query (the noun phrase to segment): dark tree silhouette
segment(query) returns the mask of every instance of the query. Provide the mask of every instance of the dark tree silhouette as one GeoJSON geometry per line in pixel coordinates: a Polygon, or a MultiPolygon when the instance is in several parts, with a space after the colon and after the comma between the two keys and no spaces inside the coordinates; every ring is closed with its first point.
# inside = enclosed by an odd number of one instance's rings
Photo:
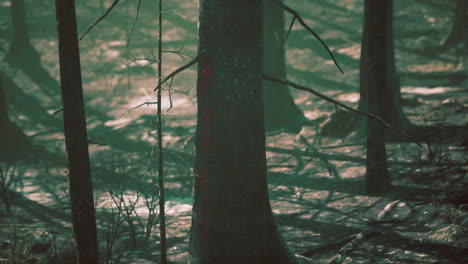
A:
{"type": "Polygon", "coordinates": [[[0,162],[5,162],[11,164],[15,163],[18,159],[24,159],[28,157],[28,153],[31,149],[31,142],[29,138],[22,132],[21,128],[9,119],[8,108],[8,102],[6,92],[7,85],[9,85],[11,80],[4,75],[4,73],[0,72],[0,162]]]}
{"type": "Polygon", "coordinates": [[[28,32],[25,13],[25,5],[24,0],[11,0],[11,10],[13,30],[13,37],[11,42],[9,51],[6,57],[6,61],[7,61],[12,65],[21,67],[40,62],[40,56],[31,44],[28,32]]]}
{"type": "MultiPolygon", "coordinates": [[[[380,54],[384,60],[385,66],[382,73],[385,77],[385,85],[379,86],[381,90],[380,96],[386,100],[382,100],[383,107],[381,116],[386,122],[399,129],[408,132],[414,128],[403,112],[401,101],[400,82],[396,67],[395,58],[394,38],[393,29],[393,0],[391,0],[384,4],[387,6],[383,17],[377,18],[379,23],[383,23],[379,32],[381,41],[385,41],[384,45],[385,49],[381,47],[382,54],[380,54]]],[[[365,50],[377,48],[375,47],[369,47],[370,43],[369,39],[374,38],[373,33],[369,32],[369,26],[365,27],[367,23],[376,23],[373,21],[367,21],[365,17],[362,41],[362,48],[360,70],[360,96],[359,109],[363,111],[367,111],[370,98],[368,96],[370,86],[367,80],[373,76],[368,76],[370,70],[369,67],[373,67],[373,63],[361,63],[367,61],[372,62],[375,58],[367,58],[368,54],[365,50]]],[[[365,14],[367,17],[369,14],[365,14]]]]}
{"type": "Polygon", "coordinates": [[[265,141],[263,115],[262,88],[262,0],[204,0],[200,2],[198,79],[197,84],[198,116],[196,136],[195,187],[193,213],[190,238],[189,263],[194,264],[239,264],[256,264],[260,263],[281,264],[296,263],[282,239],[274,222],[269,201],[266,172],[265,141]]]}
{"type": "Polygon", "coordinates": [[[92,186],[85,115],[84,107],[78,41],[76,24],[75,5],[74,0],[65,1],[61,0],[56,0],[56,8],[57,24],[59,40],[59,50],[61,85],[62,93],[64,123],[66,150],[67,150],[68,172],[73,227],[77,246],[78,260],[79,264],[90,264],[99,263],[95,213],[92,186]]]}
{"type": "MultiPolygon", "coordinates": [[[[297,105],[295,104],[288,87],[282,84],[270,82],[264,82],[263,84],[265,123],[265,131],[269,131],[282,130],[295,133],[299,132],[303,125],[307,120],[297,105]]],[[[264,47],[263,66],[264,72],[270,75],[279,77],[286,80],[285,40],[284,10],[276,5],[270,0],[263,0],[264,8],[263,21],[264,47]]]]}
{"type": "Polygon", "coordinates": [[[456,3],[455,10],[450,33],[447,36],[441,43],[443,48],[448,48],[459,44],[464,41],[464,36],[468,23],[468,13],[467,15],[468,7],[468,1],[464,0],[457,0],[456,3]]]}
{"type": "MultiPolygon", "coordinates": [[[[364,31],[362,44],[361,57],[361,88],[364,92],[365,98],[360,99],[367,102],[368,111],[378,116],[383,116],[385,109],[384,100],[393,99],[386,96],[386,91],[391,90],[392,83],[390,72],[394,71],[394,65],[389,65],[389,56],[394,55],[388,50],[392,50],[390,29],[389,24],[391,24],[392,16],[393,0],[365,0],[365,6],[364,31]]],[[[367,143],[366,188],[368,193],[379,193],[390,185],[386,163],[386,156],[384,138],[384,127],[374,119],[367,117],[367,143]]]]}
{"type": "MultiPolygon", "coordinates": [[[[381,50],[385,55],[385,80],[386,84],[381,87],[381,97],[386,98],[382,102],[382,119],[394,127],[407,133],[413,133],[416,128],[408,119],[403,111],[401,99],[400,83],[395,61],[394,33],[393,30],[393,1],[388,1],[391,3],[385,3],[389,7],[385,11],[385,17],[380,18],[381,23],[386,23],[381,26],[383,31],[380,33],[385,41],[385,48],[381,50]]],[[[355,130],[360,130],[365,131],[366,124],[363,118],[348,112],[341,111],[334,115],[330,122],[324,126],[321,132],[322,135],[339,136],[343,137],[355,130]]],[[[368,60],[366,50],[369,49],[369,38],[372,38],[371,34],[368,29],[369,27],[364,26],[362,37],[360,73],[360,93],[359,110],[367,112],[369,100],[368,95],[368,77],[369,67],[373,67],[370,63],[361,63],[368,60]]],[[[389,135],[394,132],[389,131],[389,135]]]]}

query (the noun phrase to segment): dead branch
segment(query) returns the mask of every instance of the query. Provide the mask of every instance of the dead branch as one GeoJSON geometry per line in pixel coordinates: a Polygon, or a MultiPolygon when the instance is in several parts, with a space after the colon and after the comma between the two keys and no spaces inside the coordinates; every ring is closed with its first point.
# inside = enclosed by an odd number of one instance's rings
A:
{"type": "Polygon", "coordinates": [[[367,112],[355,109],[344,104],[318,92],[314,89],[299,85],[290,81],[277,78],[264,73],[263,75],[263,79],[269,81],[283,84],[291,87],[296,89],[306,91],[324,100],[332,103],[352,112],[370,117],[375,119],[382,124],[388,128],[407,138],[422,147],[422,145],[415,139],[409,135],[399,129],[392,126],[383,120],[378,116],[372,113],[367,112]]]}
{"type": "Polygon", "coordinates": [[[332,264],[342,264],[347,257],[347,254],[353,250],[361,243],[366,239],[370,238],[372,236],[379,234],[379,232],[375,231],[372,231],[368,232],[362,232],[355,235],[353,239],[342,247],[338,253],[333,257],[329,263],[332,264]]]}
{"type": "MultiPolygon", "coordinates": [[[[299,21],[300,24],[310,33],[316,38],[327,51],[335,64],[342,74],[344,74],[344,72],[338,63],[333,54],[329,48],[324,41],[320,38],[318,34],[311,29],[304,21],[297,11],[289,7],[280,1],[278,0],[272,0],[275,4],[282,8],[294,16],[295,20],[299,21]]],[[[291,29],[294,22],[294,18],[289,28],[291,29]]],[[[288,30],[288,34],[289,36],[289,32],[288,30]]]]}
{"type": "Polygon", "coordinates": [[[293,17],[293,18],[288,29],[285,39],[285,41],[287,40],[291,31],[293,26],[296,19],[296,17],[293,17]]]}
{"type": "Polygon", "coordinates": [[[85,32],[80,38],[81,41],[92,29],[108,15],[120,1],[121,0],[114,0],[114,2],[112,4],[103,15],[96,20],[85,32]]]}
{"type": "Polygon", "coordinates": [[[389,215],[395,206],[397,204],[401,201],[400,200],[396,200],[386,205],[384,209],[377,215],[377,221],[381,221],[382,220],[389,215]]]}
{"type": "Polygon", "coordinates": [[[129,36],[127,42],[127,47],[129,46],[131,38],[137,22],[139,15],[140,8],[141,4],[141,0],[138,0],[137,9],[134,21],[133,22],[131,30],[129,34],[129,36]]]}
{"type": "Polygon", "coordinates": [[[156,101],[154,102],[144,102],[136,106],[131,108],[127,111],[120,116],[122,116],[134,110],[146,105],[147,106],[153,105],[157,105],[159,103],[156,101]]]}
{"type": "MultiPolygon", "coordinates": [[[[355,249],[358,245],[366,239],[379,234],[382,234],[383,232],[377,229],[371,228],[363,231],[359,233],[349,242],[341,248],[339,252],[335,255],[329,263],[335,264],[339,264],[343,263],[346,258],[348,253],[355,249]]],[[[396,200],[386,205],[382,211],[376,216],[376,221],[384,221],[393,209],[401,200],[396,200]]]]}
{"type": "Polygon", "coordinates": [[[161,88],[162,85],[179,73],[190,67],[196,63],[198,62],[199,58],[200,55],[196,55],[191,61],[177,69],[161,81],[159,82],[157,86],[153,91],[155,91],[161,88]]]}

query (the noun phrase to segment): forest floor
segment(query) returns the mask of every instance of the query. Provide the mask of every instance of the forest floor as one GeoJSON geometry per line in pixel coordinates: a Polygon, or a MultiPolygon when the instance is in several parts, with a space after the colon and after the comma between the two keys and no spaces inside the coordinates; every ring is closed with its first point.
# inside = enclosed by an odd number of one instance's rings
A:
{"type": "MultiPolygon", "coordinates": [[[[340,140],[317,133],[335,111],[334,106],[303,92],[292,91],[296,102],[313,125],[305,126],[299,134],[272,134],[267,137],[267,151],[270,197],[273,211],[283,236],[292,250],[308,263],[328,263],[334,258],[340,263],[468,263],[467,123],[468,97],[461,59],[461,46],[442,51],[438,45],[450,29],[455,1],[436,0],[418,1],[395,0],[395,27],[396,59],[401,81],[405,115],[416,125],[460,128],[466,133],[452,138],[437,137],[421,146],[407,142],[387,142],[388,169],[394,187],[379,196],[366,196],[363,186],[365,167],[365,138],[356,133],[340,140]]],[[[156,7],[154,1],[143,1],[140,15],[128,47],[127,41],[136,11],[136,1],[124,1],[80,42],[83,80],[101,252],[104,263],[158,263],[159,251],[157,222],[148,221],[158,210],[152,206],[157,199],[152,181],[156,175],[157,159],[152,153],[155,142],[155,99],[156,68],[152,53],[156,51],[156,7]]],[[[60,100],[59,72],[54,4],[51,0],[36,1],[26,0],[28,25],[33,45],[41,56],[41,68],[14,67],[1,59],[0,70],[4,73],[11,118],[24,132],[34,145],[27,151],[13,154],[21,158],[14,166],[0,165],[12,180],[11,192],[1,194],[11,199],[12,214],[7,214],[3,203],[0,208],[0,263],[67,263],[73,256],[73,243],[68,202],[66,168],[60,100]]],[[[317,41],[297,24],[292,29],[287,45],[288,79],[320,91],[355,108],[359,99],[359,62],[363,7],[361,0],[287,1],[325,41],[336,55],[346,74],[341,75],[317,41]]],[[[192,195],[193,136],[196,122],[196,68],[192,67],[176,77],[164,93],[164,137],[168,249],[169,260],[179,263],[186,263],[191,217],[192,195]]],[[[197,1],[173,0],[165,3],[163,77],[197,54],[197,1]]],[[[12,35],[8,0],[0,0],[0,58],[5,58],[12,35]]],[[[83,32],[103,11],[98,1],[77,1],[79,32],[83,32]]]]}

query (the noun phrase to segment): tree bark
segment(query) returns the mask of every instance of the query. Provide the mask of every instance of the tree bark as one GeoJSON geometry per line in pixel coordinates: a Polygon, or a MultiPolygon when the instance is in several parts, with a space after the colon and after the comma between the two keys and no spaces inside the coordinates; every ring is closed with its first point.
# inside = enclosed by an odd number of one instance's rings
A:
{"type": "MultiPolygon", "coordinates": [[[[384,102],[392,88],[394,81],[388,78],[394,77],[388,74],[394,72],[394,67],[388,63],[391,59],[392,52],[390,50],[394,46],[389,43],[392,42],[388,24],[391,24],[392,16],[392,12],[393,0],[365,0],[365,7],[364,30],[361,55],[361,88],[364,92],[365,98],[361,98],[361,101],[367,102],[367,111],[376,115],[382,117],[387,108],[384,109],[384,102]]],[[[367,152],[366,175],[365,174],[367,192],[372,194],[381,192],[390,184],[386,163],[386,156],[384,138],[384,127],[374,119],[367,117],[367,152]]]]}
{"type": "MultiPolygon", "coordinates": [[[[293,98],[287,86],[281,84],[270,82],[263,82],[265,125],[265,130],[268,132],[282,129],[289,132],[298,133],[307,120],[300,109],[294,102],[293,98]]],[[[263,26],[264,41],[263,62],[263,68],[265,73],[286,80],[285,38],[284,11],[270,0],[263,0],[264,11],[263,26]]]]}
{"type": "Polygon", "coordinates": [[[282,239],[274,222],[269,201],[267,184],[262,93],[262,0],[202,0],[200,4],[199,29],[199,54],[197,90],[198,104],[196,147],[194,201],[188,263],[193,264],[255,264],[262,263],[281,264],[296,263],[282,239]]]}
{"type": "Polygon", "coordinates": [[[84,109],[82,85],[79,52],[76,23],[75,6],[74,0],[56,0],[56,10],[59,41],[59,49],[60,69],[63,109],[65,137],[65,141],[67,153],[69,186],[71,205],[73,227],[77,246],[78,260],[79,264],[90,264],[99,263],[95,213],[92,187],[85,114],[84,109]]]}

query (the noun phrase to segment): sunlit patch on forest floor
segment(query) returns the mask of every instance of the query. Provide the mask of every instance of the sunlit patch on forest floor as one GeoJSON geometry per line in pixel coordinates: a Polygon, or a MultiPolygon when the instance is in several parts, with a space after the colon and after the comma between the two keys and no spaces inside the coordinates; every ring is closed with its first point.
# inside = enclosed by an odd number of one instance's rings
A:
{"type": "MultiPolygon", "coordinates": [[[[448,140],[438,138],[420,147],[413,143],[392,141],[387,144],[389,170],[394,187],[381,196],[366,196],[363,186],[365,167],[365,138],[358,133],[342,139],[323,137],[317,133],[335,110],[334,106],[301,92],[292,91],[296,102],[312,122],[297,134],[273,133],[267,137],[267,154],[271,205],[282,234],[292,249],[310,263],[328,263],[338,252],[345,252],[344,263],[468,263],[467,164],[467,133],[448,140]],[[342,248],[354,239],[355,245],[346,251],[342,248]]],[[[156,263],[159,255],[157,212],[156,157],[152,151],[156,143],[155,99],[156,72],[153,55],[156,44],[155,4],[144,0],[140,16],[128,48],[127,40],[136,9],[136,3],[124,0],[115,11],[81,41],[82,68],[101,254],[104,263],[156,263]]],[[[67,189],[59,83],[46,82],[40,86],[21,70],[12,68],[2,60],[0,69],[15,84],[6,88],[11,110],[10,117],[31,138],[34,147],[14,165],[0,164],[12,182],[11,191],[2,194],[11,204],[12,215],[6,213],[4,203],[0,208],[0,263],[68,263],[74,256],[67,189]]],[[[431,52],[448,32],[454,4],[445,0],[422,1],[395,0],[396,59],[401,79],[404,111],[412,123],[422,126],[451,126],[466,127],[468,107],[467,87],[460,63],[460,47],[439,53],[431,52]]],[[[299,12],[331,47],[346,74],[340,75],[318,43],[298,26],[293,27],[287,43],[288,79],[311,87],[357,108],[359,96],[359,61],[363,6],[361,0],[331,0],[313,1],[285,1],[299,12]]],[[[164,87],[164,155],[169,259],[178,263],[186,263],[191,218],[194,147],[193,137],[196,123],[196,70],[192,67],[176,77],[170,86],[164,87]]],[[[167,1],[164,28],[164,77],[196,54],[197,1],[167,1]]],[[[29,27],[33,44],[41,55],[42,65],[53,79],[58,80],[59,73],[53,1],[26,1],[29,27]]],[[[98,1],[77,1],[79,32],[83,32],[101,13],[98,1]]],[[[0,57],[4,56],[11,38],[8,0],[0,0],[0,57]]]]}

